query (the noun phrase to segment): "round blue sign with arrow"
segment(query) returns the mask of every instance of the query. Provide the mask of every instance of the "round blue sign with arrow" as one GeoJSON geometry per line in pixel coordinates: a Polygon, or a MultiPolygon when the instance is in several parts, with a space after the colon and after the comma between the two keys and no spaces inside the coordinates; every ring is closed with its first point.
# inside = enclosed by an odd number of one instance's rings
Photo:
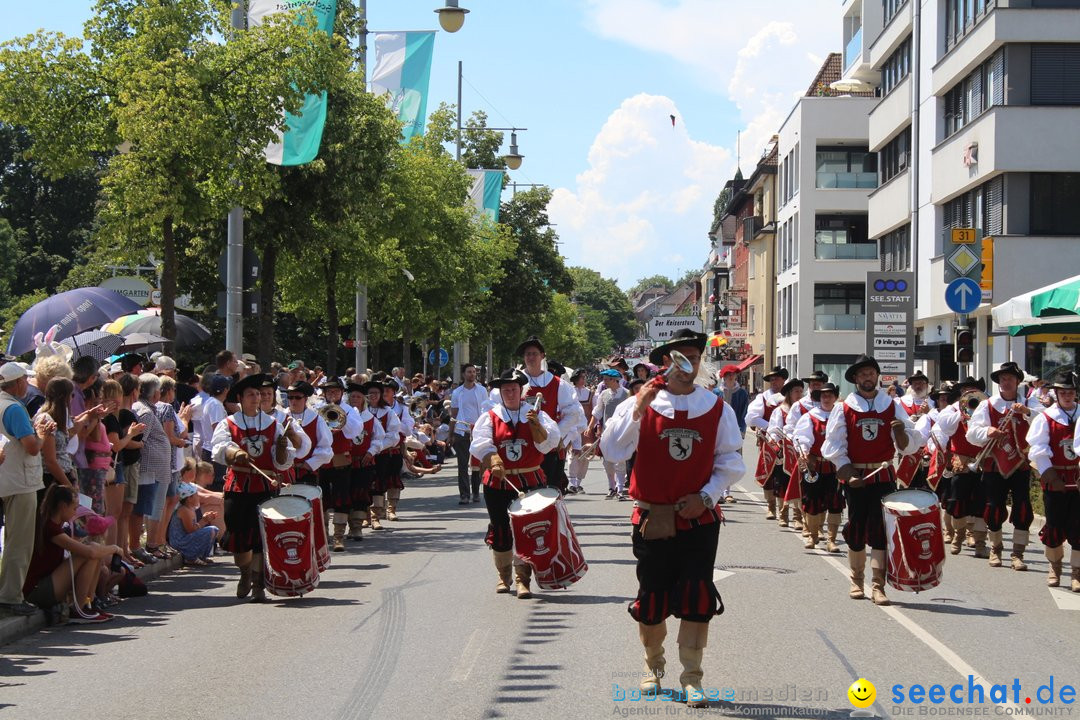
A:
{"type": "Polygon", "coordinates": [[[436,349],[429,350],[428,359],[429,364],[438,367],[443,367],[447,365],[449,361],[449,354],[445,348],[439,348],[436,356],[436,349]],[[436,360],[438,360],[437,366],[436,364],[436,360]]]}
{"type": "Polygon", "coordinates": [[[962,277],[949,282],[945,294],[946,303],[949,309],[960,314],[968,314],[974,312],[982,302],[982,293],[979,283],[971,278],[962,277]]]}

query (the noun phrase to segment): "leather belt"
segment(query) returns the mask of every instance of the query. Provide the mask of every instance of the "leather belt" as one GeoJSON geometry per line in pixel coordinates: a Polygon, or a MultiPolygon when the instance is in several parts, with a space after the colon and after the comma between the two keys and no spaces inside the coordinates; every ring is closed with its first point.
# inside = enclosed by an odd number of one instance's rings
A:
{"type": "Polygon", "coordinates": [[[505,475],[522,475],[532,473],[540,470],[540,466],[533,466],[535,467],[523,468],[509,469],[505,469],[505,475]]]}
{"type": "MultiPolygon", "coordinates": [[[[258,471],[242,466],[236,466],[234,465],[229,468],[235,473],[254,475],[259,477],[263,477],[258,471]]],[[[271,471],[261,470],[265,474],[276,479],[282,475],[284,471],[274,470],[269,470],[271,471]]]]}
{"type": "Polygon", "coordinates": [[[337,453],[332,456],[331,461],[332,468],[338,468],[345,467],[351,464],[352,458],[351,453],[337,453]]]}
{"type": "Polygon", "coordinates": [[[891,468],[892,463],[890,462],[883,461],[876,463],[851,463],[854,468],[863,470],[872,469],[876,470],[882,467],[882,463],[888,464],[891,468]]]}

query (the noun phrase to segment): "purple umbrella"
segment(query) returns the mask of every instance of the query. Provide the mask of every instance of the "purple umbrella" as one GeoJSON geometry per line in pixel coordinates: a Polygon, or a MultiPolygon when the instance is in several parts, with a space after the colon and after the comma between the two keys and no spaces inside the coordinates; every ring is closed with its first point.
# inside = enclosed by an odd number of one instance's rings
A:
{"type": "Polygon", "coordinates": [[[93,330],[119,317],[136,312],[141,308],[136,302],[112,290],[95,287],[77,289],[58,294],[36,304],[26,311],[16,323],[9,338],[7,354],[18,355],[35,350],[34,336],[38,333],[46,333],[54,325],[60,326],[53,339],[61,340],[87,330],[93,330]]]}

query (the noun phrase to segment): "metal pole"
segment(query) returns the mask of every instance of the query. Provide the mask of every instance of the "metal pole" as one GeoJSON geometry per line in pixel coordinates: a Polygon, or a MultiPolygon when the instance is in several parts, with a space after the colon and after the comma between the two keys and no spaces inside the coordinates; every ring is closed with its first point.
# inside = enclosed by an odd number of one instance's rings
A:
{"type": "MultiPolygon", "coordinates": [[[[913,20],[912,53],[912,120],[909,169],[911,176],[911,211],[909,237],[911,248],[911,268],[914,272],[914,287],[915,309],[918,305],[919,269],[918,265],[919,249],[919,178],[920,164],[919,160],[920,138],[921,50],[921,0],[917,0],[912,4],[913,20]]],[[[914,319],[918,319],[917,311],[914,319]]]]}
{"type": "MultiPolygon", "coordinates": [[[[228,215],[227,230],[227,243],[226,322],[226,348],[238,356],[243,353],[243,218],[244,210],[238,206],[231,209],[228,215]]],[[[246,0],[240,0],[234,5],[231,16],[231,26],[236,29],[245,28],[246,0]]]]}
{"type": "MultiPolygon", "coordinates": [[[[368,366],[367,296],[367,289],[366,284],[358,280],[356,285],[355,320],[355,332],[354,365],[357,373],[364,373],[368,366]]],[[[367,76],[367,55],[366,46],[368,33],[367,28],[367,0],[357,0],[358,9],[362,19],[358,54],[365,80],[367,76]]]]}
{"type": "MultiPolygon", "coordinates": [[[[463,63],[459,60],[458,64],[457,91],[457,128],[455,144],[456,148],[456,159],[459,163],[461,159],[462,143],[462,79],[463,75],[462,71],[463,63]]],[[[453,378],[455,383],[461,383],[461,368],[463,353],[462,341],[455,341],[453,349],[453,378]]]]}

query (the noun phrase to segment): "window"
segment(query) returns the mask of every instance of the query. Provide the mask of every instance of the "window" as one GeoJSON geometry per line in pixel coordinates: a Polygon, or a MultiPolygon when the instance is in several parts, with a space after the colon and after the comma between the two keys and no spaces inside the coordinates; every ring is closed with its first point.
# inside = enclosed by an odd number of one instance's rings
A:
{"type": "Polygon", "coordinates": [[[1031,105],[1080,105],[1080,44],[1036,44],[1031,46],[1031,105]]]}
{"type": "Polygon", "coordinates": [[[799,172],[800,164],[799,160],[800,144],[797,142],[791,156],[792,160],[791,179],[791,196],[798,194],[800,185],[799,182],[799,172]]]}
{"type": "Polygon", "coordinates": [[[946,0],[945,7],[945,44],[946,52],[950,49],[974,27],[976,23],[980,19],[996,5],[996,0],[946,0]]]}
{"type": "Polygon", "coordinates": [[[868,239],[868,221],[866,215],[818,215],[815,220],[815,258],[822,260],[871,260],[877,258],[877,242],[868,239]]]}
{"type": "Polygon", "coordinates": [[[879,160],[878,165],[880,177],[880,184],[884,184],[900,173],[907,169],[909,163],[911,138],[911,128],[908,127],[879,151],[879,160]]]}
{"type": "MultiPolygon", "coordinates": [[[[1003,233],[1003,210],[1004,178],[999,176],[948,202],[943,205],[943,225],[944,229],[961,228],[975,228],[983,230],[984,235],[992,236],[1003,233]]],[[[1035,186],[1034,181],[1032,185],[1033,193],[1035,186]]]]}
{"type": "Polygon", "coordinates": [[[814,310],[816,331],[865,331],[865,283],[845,283],[843,284],[814,284],[814,310]]]}
{"type": "Polygon", "coordinates": [[[992,106],[1004,104],[1005,49],[999,49],[993,56],[966,77],[944,96],[944,106],[945,137],[951,136],[968,124],[992,106]]]}
{"type": "Polygon", "coordinates": [[[883,25],[887,25],[891,20],[905,5],[908,0],[882,0],[883,8],[883,25]]]}
{"type": "Polygon", "coordinates": [[[752,334],[756,333],[756,314],[754,305],[750,305],[748,311],[748,333],[752,334]]]}
{"type": "Polygon", "coordinates": [[[845,371],[856,361],[856,356],[839,354],[814,354],[813,359],[813,368],[823,370],[829,377],[831,382],[837,384],[841,392],[841,399],[846,397],[850,392],[854,392],[856,388],[844,379],[845,371]]]}
{"type": "Polygon", "coordinates": [[[891,56],[885,62],[882,68],[882,94],[887,95],[908,76],[911,70],[912,37],[908,36],[891,56]]]}
{"type": "Polygon", "coordinates": [[[868,152],[867,148],[827,147],[818,147],[816,154],[816,188],[829,189],[877,188],[877,157],[875,153],[868,152]]]}
{"type": "Polygon", "coordinates": [[[1033,173],[1031,177],[1030,234],[1063,235],[1071,235],[1080,234],[1080,173],[1033,173]]]}
{"type": "Polygon", "coordinates": [[[883,236],[880,241],[881,272],[901,272],[910,270],[910,235],[909,226],[904,226],[883,236]]]}

